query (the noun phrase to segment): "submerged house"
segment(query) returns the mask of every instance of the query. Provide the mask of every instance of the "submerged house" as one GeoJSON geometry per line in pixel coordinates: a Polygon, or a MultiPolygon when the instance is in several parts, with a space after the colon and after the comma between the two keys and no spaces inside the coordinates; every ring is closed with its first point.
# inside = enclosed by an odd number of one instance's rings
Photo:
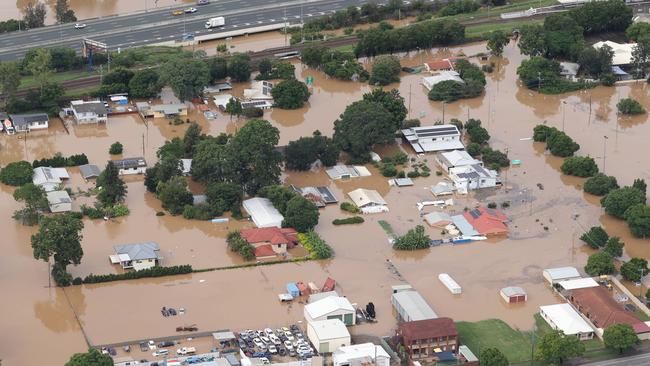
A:
{"type": "Polygon", "coordinates": [[[454,167],[449,169],[449,178],[453,181],[455,188],[459,193],[466,194],[470,191],[479,189],[496,187],[500,182],[497,171],[485,168],[480,164],[472,164],[474,165],[469,165],[454,167]]]}
{"type": "Polygon", "coordinates": [[[66,190],[60,190],[58,191],[51,191],[46,193],[47,198],[49,207],[52,213],[67,212],[72,211],[72,202],[70,197],[66,190]]]}
{"type": "Polygon", "coordinates": [[[416,153],[422,153],[443,151],[462,150],[464,146],[461,140],[461,135],[456,125],[446,124],[442,125],[426,126],[403,129],[401,131],[404,137],[410,144],[416,153]]]}
{"type": "Polygon", "coordinates": [[[505,223],[509,221],[507,217],[500,210],[496,209],[481,207],[462,213],[465,218],[480,235],[506,235],[509,231],[505,223]]]}
{"type": "Polygon", "coordinates": [[[356,206],[365,214],[373,213],[388,212],[389,210],[386,202],[376,190],[371,190],[360,188],[347,193],[348,195],[356,206]]]}
{"type": "Polygon", "coordinates": [[[97,101],[88,101],[76,100],[71,102],[71,108],[73,112],[74,118],[77,124],[106,123],[108,120],[108,111],[103,102],[97,101]]]}
{"type": "Polygon", "coordinates": [[[117,160],[112,160],[110,161],[113,165],[117,167],[119,171],[119,175],[125,175],[144,174],[147,167],[147,163],[143,157],[138,157],[134,158],[129,158],[117,160]]]}
{"type": "Polygon", "coordinates": [[[474,158],[470,155],[464,150],[455,150],[447,152],[443,152],[436,155],[436,161],[445,172],[449,173],[450,169],[457,167],[469,166],[474,165],[478,165],[483,166],[483,162],[474,158]]]}
{"type": "Polygon", "coordinates": [[[13,125],[15,132],[28,132],[33,130],[42,129],[47,129],[49,126],[49,118],[47,114],[43,113],[36,113],[34,114],[11,114],[9,117],[13,125]]]}
{"type": "Polygon", "coordinates": [[[243,201],[242,203],[243,207],[258,228],[281,227],[284,217],[280,213],[273,205],[269,199],[260,197],[255,197],[243,201]]]}
{"type": "Polygon", "coordinates": [[[58,189],[62,183],[64,179],[69,179],[70,177],[66,169],[64,168],[41,167],[33,168],[33,184],[41,187],[47,192],[53,191],[58,189]]]}
{"type": "Polygon", "coordinates": [[[254,247],[254,252],[257,259],[263,258],[274,257],[278,255],[286,255],[288,249],[291,249],[296,246],[298,242],[297,233],[296,229],[290,228],[267,227],[263,228],[242,229],[240,232],[241,237],[254,247]]]}
{"type": "Polygon", "coordinates": [[[459,73],[455,71],[441,71],[433,76],[423,77],[421,83],[426,89],[430,91],[434,86],[441,82],[446,81],[454,81],[461,84],[465,83],[463,79],[461,78],[459,73]]]}
{"type": "Polygon", "coordinates": [[[143,243],[129,244],[114,246],[115,254],[109,256],[110,260],[112,264],[120,264],[123,269],[133,269],[137,271],[154,267],[159,264],[162,259],[159,253],[160,249],[158,244],[154,242],[147,242],[143,243]]]}

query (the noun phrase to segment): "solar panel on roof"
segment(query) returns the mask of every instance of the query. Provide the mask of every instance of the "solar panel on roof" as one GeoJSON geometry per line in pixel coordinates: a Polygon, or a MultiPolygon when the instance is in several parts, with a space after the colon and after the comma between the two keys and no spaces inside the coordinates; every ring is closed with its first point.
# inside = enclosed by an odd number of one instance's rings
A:
{"type": "Polygon", "coordinates": [[[481,214],[479,210],[475,209],[474,209],[469,212],[471,216],[475,219],[476,219],[481,216],[481,214]]]}

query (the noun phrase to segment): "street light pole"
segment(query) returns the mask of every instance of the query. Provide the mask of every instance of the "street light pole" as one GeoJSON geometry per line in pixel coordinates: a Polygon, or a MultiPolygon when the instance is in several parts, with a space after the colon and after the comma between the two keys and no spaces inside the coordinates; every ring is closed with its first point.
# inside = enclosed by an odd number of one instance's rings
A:
{"type": "Polygon", "coordinates": [[[442,121],[444,125],[445,122],[445,107],[446,103],[444,100],[442,103],[442,121]]]}
{"type": "Polygon", "coordinates": [[[604,139],[604,143],[603,160],[603,174],[607,173],[606,172],[606,145],[608,138],[605,134],[604,139]]]}
{"type": "Polygon", "coordinates": [[[563,101],[562,104],[563,107],[562,110],[563,115],[562,120],[562,130],[564,133],[565,129],[565,115],[566,105],[566,101],[563,101]]]}

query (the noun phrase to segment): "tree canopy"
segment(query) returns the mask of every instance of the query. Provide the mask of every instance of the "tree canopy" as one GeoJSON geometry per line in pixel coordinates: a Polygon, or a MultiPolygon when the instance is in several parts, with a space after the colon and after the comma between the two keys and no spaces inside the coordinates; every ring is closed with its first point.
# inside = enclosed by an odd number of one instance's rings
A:
{"type": "Polygon", "coordinates": [[[631,348],[639,342],[639,338],[633,328],[628,324],[615,324],[605,328],[603,335],[603,340],[606,347],[616,350],[621,354],[625,351],[631,348]]]}
{"type": "Polygon", "coordinates": [[[609,239],[609,235],[607,233],[602,227],[598,226],[592,227],[579,238],[586,243],[591,247],[595,249],[599,249],[605,245],[609,239]]]}
{"type": "Polygon", "coordinates": [[[640,258],[633,258],[622,265],[620,269],[620,272],[623,278],[627,280],[637,282],[641,280],[641,278],[648,274],[648,263],[646,259],[640,258]]]}
{"type": "Polygon", "coordinates": [[[566,158],[561,166],[561,170],[563,174],[581,177],[591,177],[598,173],[598,167],[594,159],[590,157],[581,157],[573,156],[566,158]]]}
{"type": "Polygon", "coordinates": [[[88,352],[84,353],[75,353],[65,365],[66,366],[113,366],[113,359],[108,355],[101,354],[97,349],[89,348],[88,352]]]}
{"type": "Polygon", "coordinates": [[[62,286],[69,284],[69,275],[61,276],[65,272],[68,265],[72,264],[79,265],[83,254],[83,250],[80,243],[82,239],[81,231],[84,226],[82,221],[71,214],[67,213],[66,214],[43,217],[38,232],[31,237],[31,242],[34,258],[42,260],[47,262],[52,256],[55,264],[52,270],[52,273],[57,283],[62,286]]]}
{"type": "Polygon", "coordinates": [[[319,212],[317,206],[312,202],[300,195],[295,195],[287,202],[284,217],[283,226],[296,228],[295,229],[300,232],[306,232],[313,229],[318,224],[319,216],[319,212]]]}
{"type": "Polygon", "coordinates": [[[617,108],[619,112],[626,115],[630,115],[643,114],[646,112],[644,107],[637,101],[631,98],[622,98],[617,104],[617,108]]]}
{"type": "Polygon", "coordinates": [[[0,170],[0,182],[8,185],[15,186],[20,186],[32,182],[33,172],[32,166],[29,162],[25,161],[19,161],[17,162],[12,162],[8,164],[0,170]]]}
{"type": "Polygon", "coordinates": [[[612,176],[608,176],[602,173],[597,173],[592,177],[585,181],[583,188],[585,192],[598,196],[603,196],[609,193],[611,190],[619,188],[616,178],[612,176]]]}
{"type": "Polygon", "coordinates": [[[32,183],[28,183],[19,187],[14,191],[13,196],[16,201],[24,202],[25,206],[24,208],[16,211],[13,216],[16,219],[22,221],[23,225],[27,225],[31,226],[37,224],[40,218],[40,212],[48,208],[48,201],[45,192],[43,188],[32,183]]]}
{"type": "Polygon", "coordinates": [[[241,214],[241,210],[240,209],[243,193],[242,187],[234,183],[226,182],[216,182],[212,183],[209,183],[205,192],[208,204],[210,205],[213,215],[218,216],[222,215],[225,211],[230,211],[237,216],[241,214]]]}
{"type": "Polygon", "coordinates": [[[274,105],[282,109],[296,109],[301,108],[306,101],[308,101],[310,95],[306,84],[296,79],[288,79],[282,81],[273,87],[271,91],[274,101],[274,105]]]}
{"type": "Polygon", "coordinates": [[[621,257],[623,254],[623,250],[624,244],[620,239],[620,238],[615,236],[608,239],[603,249],[603,251],[604,251],[609,254],[613,257],[621,257]]]}
{"type": "Polygon", "coordinates": [[[585,347],[577,337],[573,336],[567,336],[559,331],[553,331],[543,335],[539,340],[537,344],[536,355],[535,353],[536,358],[556,365],[562,365],[567,360],[574,357],[578,357],[584,355],[585,347]]]}
{"type": "Polygon", "coordinates": [[[382,105],[393,117],[393,122],[395,126],[395,131],[401,128],[408,112],[404,102],[404,98],[402,97],[397,89],[391,89],[389,92],[381,88],[376,88],[368,93],[364,93],[363,98],[364,101],[376,102],[382,105]]]}
{"type": "Polygon", "coordinates": [[[315,131],[312,137],[301,137],[297,140],[289,142],[285,150],[285,158],[286,168],[292,170],[309,170],[312,165],[316,160],[320,160],[324,166],[332,166],[336,164],[341,150],[334,143],[332,139],[321,135],[319,131],[315,131]]]}
{"type": "Polygon", "coordinates": [[[97,197],[99,201],[103,203],[106,206],[111,206],[123,201],[127,193],[127,188],[125,183],[119,176],[119,169],[109,160],[104,170],[97,178],[97,187],[101,187],[100,191],[97,197]]]}
{"type": "Polygon", "coordinates": [[[604,208],[606,213],[615,217],[624,219],[626,210],[631,207],[638,204],[645,204],[646,198],[644,193],[633,187],[624,187],[616,189],[610,191],[606,196],[601,199],[601,203],[604,208]]]}
{"type": "Polygon", "coordinates": [[[249,80],[252,69],[250,62],[250,57],[246,54],[239,53],[235,53],[230,57],[227,69],[229,75],[237,82],[243,82],[249,80]]]}
{"type": "Polygon", "coordinates": [[[506,33],[500,30],[492,32],[488,34],[487,39],[487,48],[492,54],[496,56],[500,56],[503,52],[504,47],[509,43],[509,39],[506,33]]]}
{"type": "Polygon", "coordinates": [[[170,86],[178,98],[182,101],[184,101],[201,96],[205,87],[210,82],[210,72],[208,67],[205,62],[197,59],[192,59],[172,58],[167,61],[159,68],[160,82],[170,86]]]}
{"type": "Polygon", "coordinates": [[[422,225],[418,225],[414,228],[409,230],[406,234],[395,239],[393,244],[393,248],[397,250],[415,250],[429,248],[431,244],[431,238],[426,234],[425,229],[422,225]]]}
{"type": "Polygon", "coordinates": [[[587,263],[585,267],[585,272],[591,276],[598,276],[606,274],[610,274],[615,272],[615,267],[612,256],[606,252],[602,251],[589,255],[587,263]]]}
{"type": "Polygon", "coordinates": [[[270,185],[263,187],[257,192],[258,196],[266,198],[270,200],[275,208],[283,215],[286,213],[288,203],[296,194],[293,190],[283,185],[274,184],[276,185],[270,185]]]}
{"type": "Polygon", "coordinates": [[[156,192],[158,197],[161,201],[163,208],[173,215],[177,215],[182,213],[185,206],[193,204],[193,197],[191,193],[187,188],[187,183],[183,177],[176,176],[165,182],[160,182],[157,187],[156,192]]]}
{"type": "Polygon", "coordinates": [[[481,365],[486,366],[509,366],[510,364],[508,359],[498,348],[489,347],[481,350],[480,356],[479,357],[481,365]]]}
{"type": "Polygon", "coordinates": [[[399,81],[399,75],[401,70],[400,61],[396,56],[388,55],[382,55],[377,57],[373,63],[372,70],[369,81],[370,84],[375,85],[387,85],[399,81]]]}
{"type": "Polygon", "coordinates": [[[627,209],[625,213],[625,218],[632,233],[635,237],[646,238],[650,237],[650,206],[643,204],[635,204],[627,209]]]}
{"type": "Polygon", "coordinates": [[[132,78],[128,82],[130,96],[137,98],[151,98],[156,96],[160,93],[162,86],[158,72],[153,69],[143,69],[135,71],[132,78]]]}

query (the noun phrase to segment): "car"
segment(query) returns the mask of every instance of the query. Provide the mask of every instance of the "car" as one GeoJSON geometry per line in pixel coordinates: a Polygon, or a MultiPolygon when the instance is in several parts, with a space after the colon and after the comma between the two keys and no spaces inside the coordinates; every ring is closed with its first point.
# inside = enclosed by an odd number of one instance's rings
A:
{"type": "Polygon", "coordinates": [[[284,346],[288,349],[286,350],[292,350],[294,348],[292,344],[289,340],[288,340],[284,342],[284,346]]]}
{"type": "Polygon", "coordinates": [[[184,13],[184,11],[182,10],[175,10],[171,12],[172,17],[173,16],[177,16],[185,14],[184,13]]]}
{"type": "Polygon", "coordinates": [[[279,347],[278,348],[278,352],[280,356],[286,356],[287,352],[286,348],[281,346],[279,347]]]}
{"type": "Polygon", "coordinates": [[[294,337],[292,333],[288,331],[285,331],[284,334],[287,339],[287,340],[292,341],[294,340],[294,337]]]}
{"type": "Polygon", "coordinates": [[[253,359],[254,358],[267,358],[267,352],[256,352],[252,354],[253,359]]]}
{"type": "Polygon", "coordinates": [[[254,337],[253,342],[256,347],[263,348],[265,345],[260,338],[255,338],[254,337]]]}
{"type": "Polygon", "coordinates": [[[187,14],[191,14],[197,12],[197,9],[193,7],[189,7],[189,8],[184,9],[184,12],[187,14]]]}
{"type": "Polygon", "coordinates": [[[169,351],[166,349],[159,349],[161,350],[157,350],[152,353],[152,356],[156,357],[168,355],[169,351]]]}
{"type": "Polygon", "coordinates": [[[260,357],[259,359],[262,363],[263,364],[270,364],[270,360],[266,357],[260,357]]]}
{"type": "Polygon", "coordinates": [[[290,330],[294,332],[296,332],[300,331],[300,329],[297,325],[293,324],[290,326],[290,330]]]}
{"type": "Polygon", "coordinates": [[[625,304],[624,307],[625,310],[630,312],[634,312],[636,311],[636,307],[634,305],[630,304],[625,304]]]}
{"type": "Polygon", "coordinates": [[[209,4],[209,0],[197,0],[197,5],[205,5],[209,4]]]}
{"type": "Polygon", "coordinates": [[[260,337],[265,335],[264,331],[262,330],[257,330],[255,331],[256,337],[260,337]]]}
{"type": "Polygon", "coordinates": [[[272,354],[277,354],[278,352],[277,348],[274,346],[276,345],[270,344],[268,347],[269,352],[272,354]]]}
{"type": "Polygon", "coordinates": [[[270,341],[277,346],[278,345],[280,345],[282,343],[278,337],[274,334],[273,334],[269,336],[270,341]]]}
{"type": "Polygon", "coordinates": [[[87,25],[84,23],[75,23],[74,28],[77,29],[82,29],[86,28],[87,25]]]}
{"type": "Polygon", "coordinates": [[[131,349],[130,345],[127,345],[123,346],[124,353],[125,352],[129,353],[131,350],[131,349]]]}
{"type": "Polygon", "coordinates": [[[139,343],[140,351],[143,352],[147,352],[149,349],[146,342],[141,342],[139,343]]]}
{"type": "Polygon", "coordinates": [[[290,329],[286,327],[282,327],[280,330],[285,333],[289,331],[290,331],[290,329]]]}
{"type": "Polygon", "coordinates": [[[271,341],[268,337],[264,336],[261,336],[260,338],[264,344],[270,344],[271,342],[271,341]]]}
{"type": "Polygon", "coordinates": [[[271,328],[266,328],[265,327],[264,332],[267,336],[274,335],[275,335],[275,334],[271,328]]]}
{"type": "Polygon", "coordinates": [[[294,349],[290,349],[288,352],[288,355],[291,357],[295,357],[297,354],[295,350],[294,349]]]}
{"type": "Polygon", "coordinates": [[[175,342],[171,341],[163,341],[158,344],[159,349],[160,348],[171,347],[175,345],[175,342]]]}
{"type": "Polygon", "coordinates": [[[245,342],[242,338],[238,339],[238,344],[239,348],[245,351],[248,347],[246,341],[245,342]]]}

